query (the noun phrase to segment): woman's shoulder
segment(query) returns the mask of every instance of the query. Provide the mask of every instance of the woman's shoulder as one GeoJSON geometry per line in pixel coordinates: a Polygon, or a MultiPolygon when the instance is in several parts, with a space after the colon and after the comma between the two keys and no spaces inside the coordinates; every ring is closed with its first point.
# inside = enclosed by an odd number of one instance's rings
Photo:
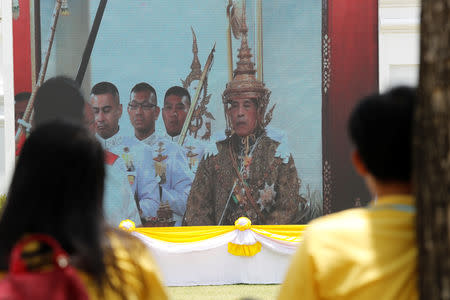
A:
{"type": "Polygon", "coordinates": [[[130,260],[134,261],[139,260],[148,259],[152,260],[148,247],[140,240],[136,237],[120,229],[111,229],[107,234],[108,244],[117,260],[130,260]]]}
{"type": "Polygon", "coordinates": [[[132,270],[139,275],[146,274],[145,276],[150,276],[156,279],[161,279],[161,275],[156,263],[153,258],[149,249],[141,240],[127,232],[120,229],[112,229],[108,234],[108,238],[118,267],[125,273],[131,273],[132,270]]]}
{"type": "Polygon", "coordinates": [[[107,273],[113,283],[119,281],[123,283],[125,294],[134,295],[139,299],[167,299],[167,293],[163,285],[161,275],[157,266],[151,255],[147,246],[137,238],[127,232],[117,229],[111,229],[107,234],[110,249],[109,254],[114,256],[113,260],[115,261],[114,266],[108,263],[109,259],[106,256],[107,268],[107,273]]]}

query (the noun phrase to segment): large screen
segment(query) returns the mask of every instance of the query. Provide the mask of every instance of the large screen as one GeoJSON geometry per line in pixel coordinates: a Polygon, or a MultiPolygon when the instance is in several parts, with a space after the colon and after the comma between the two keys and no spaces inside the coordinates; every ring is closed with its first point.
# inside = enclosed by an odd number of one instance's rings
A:
{"type": "MultiPolygon", "coordinates": [[[[185,1],[109,0],[100,19],[97,37],[91,40],[93,48],[82,81],[82,86],[89,109],[86,113],[86,120],[108,153],[105,202],[106,218],[114,225],[124,219],[132,219],[145,226],[230,225],[240,216],[246,216],[255,224],[301,224],[323,214],[323,178],[330,166],[324,166],[323,111],[330,108],[323,106],[330,87],[330,38],[327,34],[328,8],[325,2],[311,0],[255,1],[235,1],[219,0],[185,1]]],[[[63,1],[63,13],[59,16],[47,71],[46,78],[62,75],[77,78],[101,0],[85,1],[63,1]]],[[[32,68],[36,74],[45,58],[55,5],[55,1],[40,1],[38,7],[31,7],[32,30],[31,35],[32,68]]]]}

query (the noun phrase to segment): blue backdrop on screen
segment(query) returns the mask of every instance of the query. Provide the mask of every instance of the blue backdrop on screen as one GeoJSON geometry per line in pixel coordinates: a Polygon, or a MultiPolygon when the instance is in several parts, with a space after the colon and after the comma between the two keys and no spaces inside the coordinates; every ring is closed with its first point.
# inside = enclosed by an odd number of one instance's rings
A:
{"type": "MultiPolygon", "coordinates": [[[[189,72],[193,56],[191,26],[196,32],[200,61],[203,66],[212,47],[216,43],[215,59],[208,79],[208,90],[212,95],[208,109],[216,119],[212,124],[212,132],[217,135],[224,132],[225,126],[222,98],[222,93],[228,80],[227,49],[226,31],[228,24],[226,13],[227,0],[175,1],[132,0],[109,0],[104,15],[91,58],[91,62],[83,86],[87,92],[93,84],[102,81],[111,81],[118,87],[124,110],[120,122],[120,130],[134,132],[125,109],[129,100],[130,90],[136,83],[144,81],[155,87],[160,107],[166,90],[173,85],[179,85],[189,72]]],[[[322,163],[321,116],[322,100],[321,87],[322,79],[321,58],[322,2],[315,0],[285,0],[281,1],[263,1],[264,82],[271,91],[271,104],[277,103],[271,126],[284,130],[289,139],[290,146],[301,181],[301,195],[314,201],[322,202],[322,163]]],[[[99,0],[85,1],[69,1],[71,15],[60,19],[57,30],[56,41],[49,65],[48,77],[59,74],[64,74],[75,77],[77,68],[99,0]]],[[[255,55],[256,43],[255,38],[256,8],[255,1],[247,1],[247,22],[249,29],[249,45],[255,55]]],[[[42,49],[45,49],[47,32],[54,1],[41,1],[42,49]]],[[[235,64],[240,41],[233,39],[233,59],[235,64]]],[[[161,115],[156,124],[157,130],[165,130],[161,115]]]]}

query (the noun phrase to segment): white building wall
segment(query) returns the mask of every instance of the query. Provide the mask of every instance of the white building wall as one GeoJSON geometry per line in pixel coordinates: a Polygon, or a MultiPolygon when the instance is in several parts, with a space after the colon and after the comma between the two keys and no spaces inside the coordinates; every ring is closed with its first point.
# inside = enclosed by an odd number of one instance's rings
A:
{"type": "MultiPolygon", "coordinates": [[[[420,0],[379,0],[379,85],[381,91],[398,84],[417,85],[418,79],[420,0]]],[[[1,26],[0,35],[0,193],[6,192],[14,163],[14,114],[12,52],[12,27],[11,0],[1,0],[0,5],[1,26]]]]}
{"type": "Polygon", "coordinates": [[[416,86],[418,82],[419,60],[419,44],[420,0],[379,0],[379,82],[380,92],[395,85],[404,84],[412,86],[416,86]]]}
{"type": "Polygon", "coordinates": [[[13,97],[14,93],[13,86],[13,57],[12,53],[13,49],[12,44],[12,1],[8,0],[1,0],[0,5],[0,66],[0,193],[5,193],[9,183],[15,161],[14,156],[15,147],[14,146],[14,102],[13,97]]]}
{"type": "MultiPolygon", "coordinates": [[[[3,76],[4,72],[3,63],[3,33],[2,35],[3,27],[3,17],[0,21],[1,30],[0,31],[0,90],[0,193],[4,193],[5,177],[5,134],[4,125],[5,121],[4,112],[4,87],[3,76]]],[[[3,6],[0,2],[0,16],[2,16],[3,6]]]]}

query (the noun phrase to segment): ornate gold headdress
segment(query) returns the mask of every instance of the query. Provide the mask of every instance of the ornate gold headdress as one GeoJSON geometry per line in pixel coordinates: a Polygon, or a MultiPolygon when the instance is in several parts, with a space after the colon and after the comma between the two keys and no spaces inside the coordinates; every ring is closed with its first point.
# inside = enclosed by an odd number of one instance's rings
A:
{"type": "MultiPolygon", "coordinates": [[[[241,46],[239,50],[237,66],[233,73],[233,79],[229,82],[227,84],[222,96],[223,103],[225,108],[226,109],[229,102],[237,97],[242,98],[254,99],[258,107],[259,126],[263,128],[269,123],[272,117],[273,110],[275,106],[274,105],[266,115],[266,110],[270,100],[270,90],[266,88],[264,83],[256,78],[255,73],[254,64],[251,59],[252,57],[251,50],[248,45],[247,34],[248,36],[248,28],[246,24],[246,18],[245,1],[243,1],[242,16],[239,20],[239,22],[232,22],[234,36],[241,36],[241,46]],[[235,28],[239,23],[240,29],[235,28]],[[239,29],[240,34],[235,33],[239,29]]],[[[227,114],[225,113],[227,125],[226,134],[228,137],[231,133],[231,124],[227,114]]]]}

